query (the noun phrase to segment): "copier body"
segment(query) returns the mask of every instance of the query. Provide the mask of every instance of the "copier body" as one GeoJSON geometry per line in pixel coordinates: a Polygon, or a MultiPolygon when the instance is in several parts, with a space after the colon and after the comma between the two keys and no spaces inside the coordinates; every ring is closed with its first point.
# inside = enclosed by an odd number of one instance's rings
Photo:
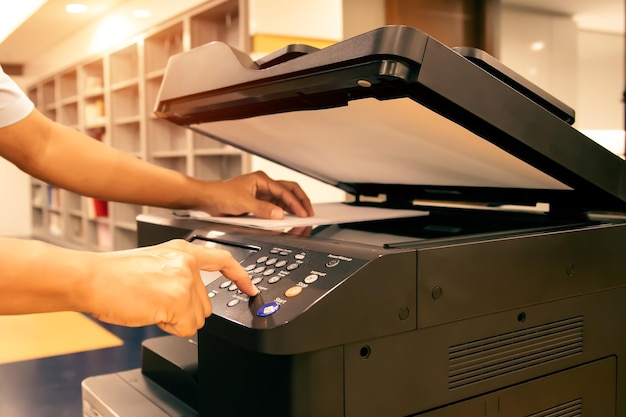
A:
{"type": "Polygon", "coordinates": [[[319,51],[295,46],[255,63],[223,44],[210,44],[171,59],[156,108],[157,115],[340,187],[355,197],[354,205],[416,210],[416,216],[360,223],[328,224],[304,230],[268,231],[177,217],[142,215],[137,219],[140,246],[183,237],[195,244],[229,250],[257,282],[261,295],[252,298],[240,293],[218,273],[202,273],[214,312],[192,342],[169,337],[144,344],[143,373],[106,375],[84,381],[84,399],[91,409],[108,409],[111,415],[124,415],[112,392],[126,392],[174,415],[228,416],[267,415],[302,417],[325,416],[614,416],[626,414],[626,302],[626,283],[621,252],[626,242],[624,162],[570,127],[574,115],[569,108],[474,50],[464,55],[409,27],[385,27],[319,51]],[[177,82],[188,70],[203,74],[182,82],[177,82]],[[341,132],[331,138],[319,129],[329,126],[341,132]],[[420,130],[417,139],[406,134],[420,130]]]}

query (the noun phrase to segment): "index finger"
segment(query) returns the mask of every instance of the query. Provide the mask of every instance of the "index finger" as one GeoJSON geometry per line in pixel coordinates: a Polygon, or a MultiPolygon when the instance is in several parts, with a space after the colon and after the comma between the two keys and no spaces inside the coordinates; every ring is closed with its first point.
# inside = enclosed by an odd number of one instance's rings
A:
{"type": "Polygon", "coordinates": [[[266,189],[262,191],[266,194],[266,198],[273,198],[273,203],[278,205],[283,209],[299,217],[305,217],[313,215],[313,211],[312,206],[307,196],[297,183],[286,181],[266,181],[266,189]]]}
{"type": "MultiPolygon", "coordinates": [[[[279,181],[282,185],[290,191],[292,195],[294,195],[296,199],[305,211],[307,216],[314,216],[314,211],[311,202],[307,195],[298,183],[289,181],[279,181]]],[[[292,210],[293,214],[299,214],[292,210]]],[[[299,217],[305,217],[304,215],[299,217]]]]}
{"type": "Polygon", "coordinates": [[[259,291],[252,283],[249,275],[241,265],[235,260],[230,252],[222,249],[208,248],[192,244],[189,244],[195,248],[192,250],[198,264],[199,269],[210,271],[220,271],[225,277],[234,282],[241,291],[249,296],[253,296],[257,295],[259,291]]]}

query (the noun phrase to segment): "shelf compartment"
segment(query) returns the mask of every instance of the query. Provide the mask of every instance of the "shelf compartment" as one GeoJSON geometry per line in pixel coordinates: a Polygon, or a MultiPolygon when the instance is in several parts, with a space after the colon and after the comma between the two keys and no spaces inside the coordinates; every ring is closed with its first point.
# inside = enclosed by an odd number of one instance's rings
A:
{"type": "Polygon", "coordinates": [[[110,77],[111,85],[115,85],[118,83],[138,78],[139,72],[139,66],[137,44],[133,44],[119,51],[112,53],[110,57],[110,77]]]}
{"type": "Polygon", "coordinates": [[[88,126],[92,126],[106,123],[106,114],[104,96],[102,95],[95,95],[85,99],[84,110],[84,123],[88,126]]]}
{"type": "Polygon", "coordinates": [[[59,79],[60,87],[60,100],[64,100],[70,98],[76,98],[78,94],[77,70],[71,70],[60,75],[59,79]]]}
{"type": "Polygon", "coordinates": [[[31,220],[32,222],[33,230],[41,230],[44,226],[44,212],[42,208],[35,206],[31,208],[31,220]]]}
{"type": "Polygon", "coordinates": [[[61,207],[61,190],[57,187],[51,185],[47,185],[47,206],[49,210],[59,211],[61,207]]]}
{"type": "Polygon", "coordinates": [[[64,191],[64,199],[65,209],[71,212],[75,212],[80,214],[82,210],[82,197],[79,195],[69,191],[64,191]]]}
{"type": "Polygon", "coordinates": [[[31,182],[31,206],[38,208],[44,208],[44,204],[46,196],[45,186],[40,183],[31,182]]]}
{"type": "Polygon", "coordinates": [[[108,251],[113,249],[113,245],[112,228],[107,220],[95,219],[97,220],[91,220],[87,222],[87,242],[93,247],[103,251],[108,251]]]}
{"type": "Polygon", "coordinates": [[[153,154],[166,151],[182,151],[188,149],[187,129],[172,123],[166,120],[158,119],[149,119],[147,126],[147,145],[149,150],[153,154]]]}
{"type": "Polygon", "coordinates": [[[243,166],[242,159],[242,155],[238,154],[236,155],[220,155],[194,156],[193,161],[193,176],[197,178],[208,180],[219,180],[231,178],[241,174],[243,166]]]}
{"type": "Polygon", "coordinates": [[[111,138],[110,136],[112,146],[123,151],[128,153],[137,154],[141,152],[140,129],[140,122],[135,119],[135,121],[118,123],[114,123],[112,127],[111,138]]]}
{"type": "Polygon", "coordinates": [[[66,235],[72,240],[76,243],[82,243],[85,238],[85,233],[83,225],[83,217],[71,214],[68,217],[66,235]]]}
{"type": "Polygon", "coordinates": [[[42,106],[47,109],[51,108],[55,105],[56,101],[55,86],[54,80],[50,80],[43,83],[42,88],[42,106]]]}
{"type": "Polygon", "coordinates": [[[214,41],[221,41],[233,45],[240,45],[240,29],[238,2],[233,0],[224,3],[191,17],[190,22],[190,35],[192,48],[214,41]]]}
{"type": "Polygon", "coordinates": [[[102,58],[86,64],[82,68],[83,78],[82,83],[85,96],[102,95],[104,90],[104,68],[102,58]]]}
{"type": "Polygon", "coordinates": [[[187,156],[175,156],[173,157],[152,157],[151,160],[156,165],[170,169],[180,172],[184,174],[188,174],[187,169],[187,156]]]}
{"type": "Polygon", "coordinates": [[[211,151],[234,150],[233,146],[223,144],[223,143],[216,140],[200,134],[194,132],[192,135],[193,147],[194,151],[211,151]]]}
{"type": "Polygon", "coordinates": [[[63,235],[63,231],[64,227],[63,219],[60,213],[54,212],[48,212],[48,231],[52,236],[56,236],[58,237],[63,235]]]}
{"type": "Polygon", "coordinates": [[[78,114],[78,102],[70,102],[70,103],[62,105],[60,109],[58,121],[62,124],[69,126],[75,126],[79,125],[78,114]]]}
{"type": "Polygon", "coordinates": [[[165,67],[170,56],[179,53],[183,51],[183,24],[180,22],[153,35],[146,38],[144,42],[145,64],[145,71],[149,73],[154,71],[161,70],[165,67]]]}
{"type": "Polygon", "coordinates": [[[112,118],[114,122],[120,119],[131,117],[139,117],[139,89],[138,84],[133,83],[121,89],[112,91],[111,96],[111,106],[112,118]]]}

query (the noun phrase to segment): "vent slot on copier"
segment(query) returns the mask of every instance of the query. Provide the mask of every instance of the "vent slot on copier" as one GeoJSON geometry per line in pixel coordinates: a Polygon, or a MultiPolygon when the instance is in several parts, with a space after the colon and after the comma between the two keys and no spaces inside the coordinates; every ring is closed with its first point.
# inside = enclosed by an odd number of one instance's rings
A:
{"type": "Polygon", "coordinates": [[[583,353],[583,317],[573,318],[546,324],[487,338],[456,345],[449,348],[449,389],[454,389],[482,382],[518,371],[571,357],[583,353]]]}

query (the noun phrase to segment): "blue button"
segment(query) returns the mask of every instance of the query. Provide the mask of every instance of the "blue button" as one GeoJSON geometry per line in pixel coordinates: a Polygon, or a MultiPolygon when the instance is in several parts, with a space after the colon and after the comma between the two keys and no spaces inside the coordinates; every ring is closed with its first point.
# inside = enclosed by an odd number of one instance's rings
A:
{"type": "Polygon", "coordinates": [[[277,312],[280,308],[280,304],[276,301],[272,301],[265,304],[258,309],[257,314],[260,317],[266,317],[272,315],[277,312]]]}

